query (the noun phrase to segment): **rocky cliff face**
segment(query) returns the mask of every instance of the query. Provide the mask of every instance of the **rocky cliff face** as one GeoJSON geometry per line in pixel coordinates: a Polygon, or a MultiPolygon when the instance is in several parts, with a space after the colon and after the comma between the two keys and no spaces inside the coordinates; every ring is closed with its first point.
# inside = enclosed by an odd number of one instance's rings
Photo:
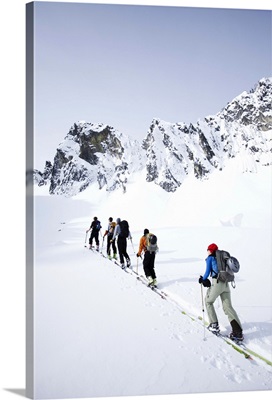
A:
{"type": "Polygon", "coordinates": [[[81,122],[73,125],[64,140],[57,149],[53,164],[47,161],[45,171],[42,173],[35,171],[35,180],[38,185],[49,184],[49,194],[64,194],[68,196],[74,195],[84,190],[92,183],[97,182],[99,190],[104,187],[109,191],[121,188],[125,192],[129,174],[133,171],[134,158],[137,157],[137,150],[140,151],[140,145],[136,142],[130,140],[112,127],[102,124],[96,124],[81,122]]]}
{"type": "Polygon", "coordinates": [[[214,153],[205,136],[198,127],[191,125],[188,127],[183,124],[174,124],[156,119],[152,123],[147,136],[142,145],[144,150],[146,150],[147,158],[146,168],[147,170],[146,180],[149,182],[154,182],[159,185],[165,190],[169,192],[174,192],[182,183],[186,176],[192,173],[199,179],[203,179],[206,175],[210,173],[214,162],[214,153]]]}
{"type": "Polygon", "coordinates": [[[271,130],[272,122],[272,78],[267,78],[259,81],[255,88],[250,91],[249,93],[245,92],[238,96],[222,110],[222,116],[228,123],[237,122],[244,126],[255,125],[256,130],[264,132],[271,130]]]}
{"type": "Polygon", "coordinates": [[[271,165],[272,142],[271,138],[272,128],[272,78],[266,78],[259,81],[255,88],[248,92],[244,92],[228,103],[226,107],[217,114],[206,118],[188,126],[183,123],[174,123],[163,121],[157,118],[153,120],[145,138],[141,144],[131,140],[126,136],[108,125],[80,122],[73,125],[62,143],[58,146],[53,162],[47,161],[44,172],[34,171],[34,181],[39,185],[48,185],[50,194],[63,194],[69,197],[76,194],[96,182],[99,189],[105,188],[108,192],[121,188],[125,193],[127,183],[134,173],[145,170],[146,182],[155,183],[168,192],[175,192],[189,174],[193,174],[196,179],[207,179],[210,173],[217,169],[222,170],[225,166],[228,159],[235,157],[241,157],[243,171],[254,172],[257,163],[264,165],[271,165]]]}
{"type": "Polygon", "coordinates": [[[166,191],[173,192],[178,188],[189,174],[193,174],[198,179],[207,179],[210,173],[215,169],[223,170],[228,159],[239,156],[242,160],[243,171],[255,172],[256,163],[263,165],[271,164],[271,156],[272,146],[271,142],[272,124],[272,79],[262,79],[250,93],[245,92],[238,96],[220,112],[214,116],[210,116],[206,118],[188,126],[184,124],[165,122],[155,118],[151,125],[146,138],[143,142],[142,147],[145,151],[147,156],[146,169],[147,169],[146,180],[158,184],[166,191]]]}

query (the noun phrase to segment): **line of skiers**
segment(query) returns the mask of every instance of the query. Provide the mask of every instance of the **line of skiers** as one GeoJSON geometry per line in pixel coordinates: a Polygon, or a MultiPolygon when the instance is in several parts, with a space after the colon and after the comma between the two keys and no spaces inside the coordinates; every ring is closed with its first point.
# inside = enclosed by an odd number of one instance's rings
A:
{"type": "MultiPolygon", "coordinates": [[[[103,236],[103,242],[106,236],[107,239],[107,255],[110,260],[112,258],[117,259],[117,249],[118,249],[121,267],[123,269],[131,266],[131,261],[127,251],[127,239],[132,240],[128,222],[119,218],[114,222],[111,216],[108,221],[108,225],[103,236]],[[117,248],[116,246],[116,240],[117,242],[117,248]]],[[[144,255],[143,262],[143,267],[149,286],[157,286],[157,281],[155,271],[155,256],[158,249],[157,242],[157,238],[154,234],[150,233],[148,229],[144,229],[144,233],[140,240],[139,249],[137,253],[137,257],[142,257],[142,253],[144,255]]],[[[93,240],[95,240],[97,252],[99,249],[99,233],[102,227],[100,222],[97,217],[94,217],[93,221],[90,227],[86,232],[92,231],[89,240],[89,245],[91,249],[93,246],[93,240]]]]}
{"type": "MultiPolygon", "coordinates": [[[[214,303],[218,297],[220,297],[224,312],[228,317],[232,330],[229,336],[232,339],[240,341],[244,340],[242,325],[237,314],[232,305],[230,289],[228,282],[222,282],[219,278],[219,274],[216,256],[216,251],[218,251],[218,246],[213,243],[207,248],[208,255],[206,259],[206,269],[204,275],[197,279],[199,283],[208,288],[205,299],[205,304],[209,320],[209,324],[208,329],[217,335],[220,331],[217,315],[214,307],[214,303]],[[209,281],[208,277],[211,277],[212,283],[209,281]]],[[[103,241],[107,238],[107,257],[117,259],[117,249],[118,249],[121,267],[125,269],[125,260],[128,268],[131,266],[131,261],[127,251],[127,239],[132,240],[128,222],[119,218],[114,222],[111,216],[108,221],[108,226],[103,236],[103,241]],[[113,253],[111,257],[111,248],[113,253]],[[117,240],[117,248],[116,247],[116,238],[117,240]]],[[[144,229],[143,235],[140,239],[137,257],[144,255],[143,262],[143,267],[145,275],[148,281],[149,286],[157,286],[157,279],[155,271],[155,257],[158,250],[157,239],[156,235],[150,233],[148,229],[144,229]]],[[[99,250],[99,233],[102,227],[100,222],[95,216],[90,227],[86,232],[92,231],[88,242],[91,248],[94,239],[96,246],[96,250],[99,250]]]]}

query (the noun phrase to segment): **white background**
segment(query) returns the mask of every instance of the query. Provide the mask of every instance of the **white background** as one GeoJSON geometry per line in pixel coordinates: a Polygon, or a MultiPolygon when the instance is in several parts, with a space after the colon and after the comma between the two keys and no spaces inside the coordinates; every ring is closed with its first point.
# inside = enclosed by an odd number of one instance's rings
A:
{"type": "MultiPolygon", "coordinates": [[[[24,395],[25,381],[25,94],[25,0],[7,0],[1,2],[0,10],[1,48],[1,129],[0,133],[2,141],[1,162],[1,258],[0,298],[1,310],[0,346],[0,399],[12,399],[19,398],[24,395]]],[[[271,0],[246,1],[238,0],[221,1],[219,6],[217,1],[135,1],[118,1],[119,4],[126,4],[198,6],[240,8],[271,9],[271,0]]],[[[169,396],[171,398],[188,399],[214,399],[219,396],[215,394],[209,395],[187,395],[169,396]]],[[[261,399],[268,399],[270,392],[255,393],[261,399]]],[[[248,399],[249,393],[238,394],[241,399],[248,399]]],[[[116,1],[102,1],[96,0],[95,3],[116,3],[116,1]]],[[[220,395],[220,399],[230,398],[228,393],[220,395]]],[[[159,396],[158,398],[168,398],[168,396],[159,396]]],[[[250,399],[255,394],[250,393],[250,399]]]]}

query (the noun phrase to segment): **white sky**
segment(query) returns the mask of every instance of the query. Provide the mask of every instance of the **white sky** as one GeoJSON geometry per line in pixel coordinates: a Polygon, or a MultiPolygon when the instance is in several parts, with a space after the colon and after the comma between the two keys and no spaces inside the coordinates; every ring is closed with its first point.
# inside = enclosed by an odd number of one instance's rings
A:
{"type": "Polygon", "coordinates": [[[135,138],[141,139],[145,136],[153,118],[157,117],[172,122],[194,123],[200,118],[217,113],[230,101],[244,90],[250,90],[258,80],[271,75],[271,10],[251,10],[163,6],[163,2],[157,2],[161,6],[38,2],[35,6],[35,46],[34,55],[35,77],[35,167],[43,170],[45,159],[53,159],[56,148],[74,122],[81,120],[106,123],[135,138]]]}

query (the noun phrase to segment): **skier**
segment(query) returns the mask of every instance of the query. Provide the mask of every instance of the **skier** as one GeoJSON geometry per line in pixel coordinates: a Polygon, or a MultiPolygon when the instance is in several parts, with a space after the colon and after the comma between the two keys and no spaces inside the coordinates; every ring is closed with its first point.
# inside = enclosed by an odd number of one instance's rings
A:
{"type": "Polygon", "coordinates": [[[146,277],[148,280],[148,285],[151,286],[155,286],[157,285],[157,281],[155,272],[154,268],[155,258],[156,251],[149,251],[147,248],[147,243],[148,237],[150,234],[148,229],[144,229],[144,233],[140,240],[138,254],[137,252],[137,257],[141,256],[142,252],[144,252],[143,266],[146,277]]]}
{"type": "Polygon", "coordinates": [[[92,244],[94,238],[96,245],[96,249],[98,252],[99,248],[99,232],[102,227],[100,222],[97,217],[94,217],[90,227],[86,232],[86,233],[90,231],[91,231],[91,234],[89,240],[89,247],[90,249],[93,247],[92,244]]]}
{"type": "Polygon", "coordinates": [[[200,276],[199,283],[208,288],[205,299],[205,303],[207,311],[210,324],[209,323],[208,329],[215,334],[220,332],[217,315],[215,311],[214,304],[215,300],[220,296],[224,312],[228,317],[230,324],[232,328],[232,332],[229,334],[230,339],[241,341],[244,339],[243,334],[242,325],[237,314],[232,305],[231,300],[230,288],[228,282],[222,282],[217,279],[218,275],[218,270],[215,252],[218,250],[218,246],[213,243],[207,247],[208,256],[205,261],[206,261],[206,270],[203,276],[200,276]],[[212,285],[208,278],[210,275],[212,279],[212,285]]]}
{"type": "Polygon", "coordinates": [[[127,221],[123,221],[122,222],[120,218],[117,218],[114,233],[112,238],[111,241],[112,242],[117,238],[117,244],[120,260],[121,268],[125,269],[124,258],[126,259],[127,267],[129,268],[131,264],[130,258],[128,254],[127,253],[127,238],[132,239],[127,221]]]}
{"type": "Polygon", "coordinates": [[[107,237],[107,254],[109,259],[111,259],[111,247],[112,245],[113,254],[113,258],[116,259],[117,257],[117,251],[115,242],[115,238],[114,240],[112,240],[116,224],[113,220],[113,219],[111,216],[109,219],[108,227],[104,234],[103,239],[103,241],[106,235],[107,237]]]}

